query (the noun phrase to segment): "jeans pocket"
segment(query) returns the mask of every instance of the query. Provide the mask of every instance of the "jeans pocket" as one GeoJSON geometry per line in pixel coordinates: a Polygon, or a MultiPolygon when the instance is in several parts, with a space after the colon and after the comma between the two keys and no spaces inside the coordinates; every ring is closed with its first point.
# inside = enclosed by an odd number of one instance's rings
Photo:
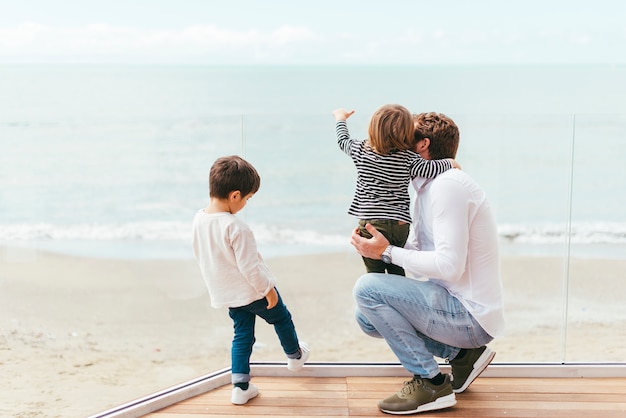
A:
{"type": "Polygon", "coordinates": [[[481,345],[476,338],[474,331],[474,327],[470,326],[464,326],[467,335],[468,341],[472,343],[470,347],[477,347],[481,346],[481,345]]]}
{"type": "Polygon", "coordinates": [[[455,347],[467,348],[478,347],[480,345],[475,335],[473,326],[465,324],[458,324],[442,322],[431,319],[428,324],[426,335],[430,338],[436,341],[455,347]]]}

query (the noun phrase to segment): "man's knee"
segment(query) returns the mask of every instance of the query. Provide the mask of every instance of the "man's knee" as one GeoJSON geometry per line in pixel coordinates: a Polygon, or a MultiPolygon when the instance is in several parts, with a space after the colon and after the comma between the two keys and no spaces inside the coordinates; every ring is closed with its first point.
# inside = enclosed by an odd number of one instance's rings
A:
{"type": "Polygon", "coordinates": [[[380,279],[381,273],[368,273],[363,275],[358,279],[353,288],[353,296],[357,303],[364,298],[370,298],[373,289],[377,287],[380,279]]]}
{"type": "Polygon", "coordinates": [[[357,323],[363,332],[368,335],[377,338],[383,338],[380,334],[376,329],[360,310],[355,311],[355,318],[357,323]]]}

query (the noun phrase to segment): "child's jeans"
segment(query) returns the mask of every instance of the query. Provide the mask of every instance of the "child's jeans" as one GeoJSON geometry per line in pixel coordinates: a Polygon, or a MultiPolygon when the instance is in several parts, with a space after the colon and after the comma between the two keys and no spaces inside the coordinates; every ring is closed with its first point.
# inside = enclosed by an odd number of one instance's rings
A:
{"type": "MultiPolygon", "coordinates": [[[[359,221],[359,231],[360,235],[366,238],[370,238],[373,236],[366,230],[365,225],[369,223],[385,236],[391,245],[403,248],[408,238],[410,227],[409,223],[396,220],[378,219],[365,219],[359,221]]],[[[387,264],[381,260],[376,260],[363,257],[364,264],[368,273],[386,273],[404,276],[405,272],[402,267],[392,264],[387,264]]]]}
{"type": "Polygon", "coordinates": [[[250,378],[250,358],[255,340],[255,324],[256,316],[263,318],[266,322],[273,325],[280,341],[282,347],[287,357],[296,358],[299,353],[299,343],[291,315],[278,292],[278,302],[276,306],[268,311],[267,306],[267,300],[263,298],[243,307],[229,308],[229,315],[234,323],[234,337],[231,350],[232,372],[232,383],[248,382],[250,378]]]}

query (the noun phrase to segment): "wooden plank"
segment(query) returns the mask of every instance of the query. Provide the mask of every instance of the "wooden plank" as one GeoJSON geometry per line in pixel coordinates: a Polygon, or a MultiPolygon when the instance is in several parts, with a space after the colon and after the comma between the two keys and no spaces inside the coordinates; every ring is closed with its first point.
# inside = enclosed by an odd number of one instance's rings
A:
{"type": "MultiPolygon", "coordinates": [[[[523,399],[529,402],[536,402],[549,401],[555,398],[555,393],[488,393],[472,391],[461,394],[457,394],[457,400],[490,401],[488,400],[508,401],[512,400],[523,399]]],[[[624,396],[621,394],[613,394],[609,393],[603,394],[587,394],[583,396],[576,393],[568,393],[564,394],[558,394],[558,399],[563,402],[577,402],[584,400],[590,402],[615,402],[620,403],[624,402],[624,396]]]]}
{"type": "Polygon", "coordinates": [[[475,390],[479,389],[489,388],[500,391],[523,390],[531,392],[535,392],[538,390],[545,392],[557,391],[562,392],[595,393],[609,391],[616,393],[622,393],[626,394],[626,378],[576,378],[572,379],[564,378],[543,378],[539,379],[523,378],[479,378],[472,384],[471,388],[475,390]],[[537,382],[542,382],[538,386],[537,382]]]}
{"type": "MultiPolygon", "coordinates": [[[[303,397],[291,398],[269,397],[259,395],[246,405],[258,406],[289,407],[296,405],[307,407],[314,407],[322,404],[331,407],[344,407],[348,404],[346,398],[338,399],[301,398],[303,397]]],[[[169,407],[165,408],[168,412],[175,411],[179,411],[205,408],[209,409],[214,406],[230,405],[230,396],[219,399],[212,399],[209,401],[202,401],[178,403],[169,407]]]]}
{"type": "MultiPolygon", "coordinates": [[[[226,404],[200,408],[196,406],[192,407],[185,405],[181,405],[167,408],[162,412],[171,414],[176,413],[189,414],[193,413],[206,414],[216,414],[244,416],[258,415],[263,416],[299,416],[313,417],[335,415],[344,416],[348,416],[348,409],[345,405],[342,407],[329,406],[322,404],[314,406],[303,406],[296,403],[290,405],[278,407],[274,405],[258,405],[251,400],[247,405],[236,405],[226,404]]],[[[161,418],[158,412],[148,415],[157,418],[161,418]]]]}
{"type": "MultiPolygon", "coordinates": [[[[197,411],[182,413],[171,413],[159,411],[145,416],[145,417],[158,418],[199,418],[203,417],[220,418],[246,417],[247,418],[266,418],[269,416],[283,417],[285,416],[302,417],[306,418],[311,417],[337,418],[349,416],[353,417],[353,415],[348,415],[348,411],[319,411],[321,412],[313,415],[306,414],[307,411],[294,411],[290,414],[268,414],[267,411],[262,411],[263,413],[256,411],[248,411],[239,407],[225,413],[219,412],[214,410],[201,412],[202,411],[197,411]]],[[[370,417],[373,415],[367,415],[363,417],[370,417]]]]}
{"type": "MultiPolygon", "coordinates": [[[[244,406],[230,405],[231,385],[226,385],[146,416],[154,418],[196,418],[203,416],[230,418],[234,416],[243,416],[255,418],[280,417],[349,417],[362,418],[388,416],[377,409],[377,402],[400,389],[406,377],[370,377],[322,378],[310,377],[292,378],[274,377],[255,377],[254,381],[259,387],[260,395],[244,406]]],[[[605,418],[626,417],[626,378],[478,378],[466,392],[457,395],[457,405],[449,409],[418,414],[420,418],[439,417],[469,418],[514,417],[522,418],[529,417],[549,418],[572,417],[601,417],[605,418]]]]}

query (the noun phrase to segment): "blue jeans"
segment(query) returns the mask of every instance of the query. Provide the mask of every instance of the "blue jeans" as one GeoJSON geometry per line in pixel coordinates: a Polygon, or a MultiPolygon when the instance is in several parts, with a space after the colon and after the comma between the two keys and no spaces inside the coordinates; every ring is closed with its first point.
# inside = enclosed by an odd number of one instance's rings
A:
{"type": "Polygon", "coordinates": [[[296,357],[299,353],[299,342],[291,316],[279,293],[277,306],[269,310],[267,308],[267,300],[263,298],[243,307],[229,308],[229,314],[234,324],[234,336],[231,349],[232,375],[232,383],[248,382],[250,378],[250,358],[255,340],[255,326],[256,316],[262,317],[267,323],[273,325],[282,347],[287,357],[296,357]]]}
{"type": "Polygon", "coordinates": [[[440,372],[438,364],[434,357],[454,359],[462,348],[476,348],[485,345],[492,340],[462,304],[443,287],[431,281],[419,281],[401,276],[377,273],[371,273],[361,276],[355,285],[353,292],[357,305],[356,320],[363,331],[372,337],[384,338],[404,368],[415,375],[425,378],[433,378],[440,372]]]}

